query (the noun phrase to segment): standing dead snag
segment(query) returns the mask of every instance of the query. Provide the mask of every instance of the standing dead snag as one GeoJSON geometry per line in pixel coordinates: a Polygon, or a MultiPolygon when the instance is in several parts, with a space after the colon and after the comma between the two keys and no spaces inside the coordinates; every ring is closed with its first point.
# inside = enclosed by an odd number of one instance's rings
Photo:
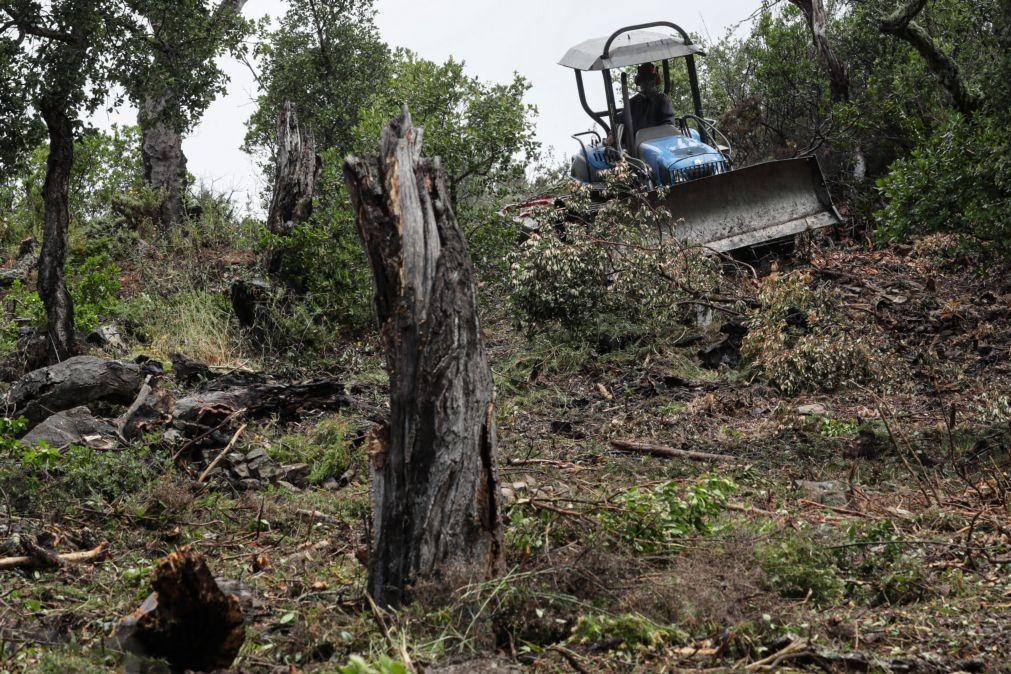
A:
{"type": "Polygon", "coordinates": [[[437,580],[450,565],[484,581],[497,570],[502,550],[494,465],[496,437],[492,378],[484,350],[477,313],[471,262],[462,231],[451,209],[445,176],[438,162],[421,158],[421,129],[414,129],[407,110],[383,131],[378,158],[348,158],[344,170],[359,229],[375,280],[375,305],[387,353],[391,398],[391,419],[373,453],[374,548],[370,558],[369,592],[379,606],[397,606],[407,600],[410,587],[420,580],[437,580]]]}

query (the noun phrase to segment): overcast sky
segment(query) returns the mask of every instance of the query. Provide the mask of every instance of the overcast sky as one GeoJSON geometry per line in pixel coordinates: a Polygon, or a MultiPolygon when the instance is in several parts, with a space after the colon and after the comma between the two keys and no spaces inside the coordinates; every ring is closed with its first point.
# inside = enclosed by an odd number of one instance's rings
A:
{"type": "MultiPolygon", "coordinates": [[[[505,82],[517,71],[533,84],[527,99],[538,108],[537,133],[539,140],[559,158],[572,153],[570,134],[590,127],[590,123],[580,108],[571,71],[556,64],[569,47],[586,39],[607,35],[620,26],[658,20],[674,21],[690,32],[715,41],[761,6],[761,0],[710,0],[698,3],[644,0],[377,0],[377,23],[384,40],[392,46],[407,47],[425,58],[441,62],[452,56],[466,63],[468,72],[485,80],[505,82]]],[[[223,65],[231,80],[227,94],[213,103],[194,132],[183,142],[190,172],[217,191],[232,191],[237,204],[259,210],[258,196],[263,181],[250,157],[239,150],[244,133],[244,122],[254,109],[255,81],[245,66],[226,58],[223,65]]],[[[243,12],[248,17],[276,16],[284,11],[284,0],[249,0],[243,12]]],[[[134,123],[135,113],[123,111],[115,121],[134,123]]]]}

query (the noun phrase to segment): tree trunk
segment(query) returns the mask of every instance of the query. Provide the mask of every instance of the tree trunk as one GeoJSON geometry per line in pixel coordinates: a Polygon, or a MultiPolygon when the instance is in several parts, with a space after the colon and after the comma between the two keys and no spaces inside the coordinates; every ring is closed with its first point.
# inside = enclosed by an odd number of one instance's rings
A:
{"type": "Polygon", "coordinates": [[[911,0],[892,14],[883,18],[880,23],[880,30],[884,33],[893,35],[913,46],[925,60],[929,69],[951,96],[957,109],[966,117],[972,117],[979,106],[979,100],[970,93],[957,63],[937,46],[929,34],[913,20],[925,6],[927,0],[911,0]]]}
{"type": "Polygon", "coordinates": [[[145,97],[143,107],[137,119],[143,134],[141,149],[141,156],[144,161],[144,179],[153,187],[162,192],[162,202],[158,209],[158,230],[164,233],[179,225],[183,220],[186,210],[184,199],[186,188],[186,157],[183,153],[183,136],[167,122],[164,113],[172,94],[145,97]]]}
{"type": "Polygon", "coordinates": [[[452,212],[444,174],[438,162],[421,159],[421,131],[413,128],[407,111],[382,132],[379,158],[348,158],[344,170],[361,237],[372,267],[376,290],[375,303],[387,354],[391,396],[391,422],[377,437],[372,455],[375,538],[370,563],[368,590],[380,606],[397,606],[410,599],[409,589],[419,582],[445,580],[446,571],[475,580],[486,580],[498,570],[502,553],[494,460],[496,441],[492,377],[483,346],[472,279],[473,271],[463,234],[452,212]]]}
{"type": "Polygon", "coordinates": [[[849,88],[850,84],[847,70],[843,64],[838,58],[827,37],[827,13],[823,0],[790,0],[790,2],[802,10],[807,20],[812,37],[813,43],[823,60],[829,75],[831,96],[834,103],[845,102],[849,100],[850,96],[849,88]]]}
{"type": "Polygon", "coordinates": [[[313,192],[322,172],[322,159],[316,154],[314,138],[308,132],[299,128],[297,115],[294,104],[286,100],[279,115],[277,124],[278,150],[274,188],[267,218],[268,229],[274,234],[287,235],[299,224],[311,216],[313,192]]]}
{"type": "Polygon", "coordinates": [[[43,241],[38,266],[38,291],[46,310],[49,347],[52,359],[59,362],[73,354],[75,344],[73,302],[66,285],[64,270],[68,244],[69,210],[69,185],[73,159],[73,123],[63,100],[53,97],[42,101],[40,107],[49,135],[49,151],[43,191],[44,217],[43,241]]]}
{"type": "Polygon", "coordinates": [[[161,233],[168,232],[182,222],[185,212],[184,202],[187,160],[182,150],[182,135],[167,122],[163,114],[171,98],[171,94],[164,93],[159,96],[149,96],[145,98],[137,119],[142,131],[142,143],[141,150],[144,168],[144,178],[149,185],[162,192],[162,200],[158,210],[158,228],[161,233]]]}

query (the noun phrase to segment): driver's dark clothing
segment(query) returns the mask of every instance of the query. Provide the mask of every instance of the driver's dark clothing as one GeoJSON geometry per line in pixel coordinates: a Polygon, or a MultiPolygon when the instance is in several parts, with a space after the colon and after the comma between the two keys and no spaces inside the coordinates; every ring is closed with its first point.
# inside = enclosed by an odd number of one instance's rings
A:
{"type": "Polygon", "coordinates": [[[677,118],[670,97],[660,91],[655,91],[650,93],[640,92],[633,96],[629,102],[634,133],[646,128],[666,124],[675,124],[677,118]]]}

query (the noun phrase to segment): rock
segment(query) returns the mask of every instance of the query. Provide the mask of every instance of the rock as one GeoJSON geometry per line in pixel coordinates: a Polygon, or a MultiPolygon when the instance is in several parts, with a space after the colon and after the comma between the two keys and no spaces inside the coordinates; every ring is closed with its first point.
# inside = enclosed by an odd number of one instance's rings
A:
{"type": "Polygon", "coordinates": [[[231,472],[235,477],[241,481],[247,480],[252,477],[251,472],[247,464],[243,463],[239,463],[231,466],[231,472]]]}
{"type": "Polygon", "coordinates": [[[245,456],[245,461],[250,464],[256,464],[263,461],[271,461],[270,457],[262,447],[256,447],[248,452],[245,456]]]}
{"type": "Polygon", "coordinates": [[[502,499],[504,505],[512,505],[516,502],[516,498],[515,493],[513,489],[509,487],[500,487],[500,492],[502,499]]]}
{"type": "Polygon", "coordinates": [[[804,416],[827,416],[829,412],[827,408],[823,405],[815,403],[801,405],[796,408],[797,413],[804,416]]]}
{"type": "Polygon", "coordinates": [[[278,480],[276,484],[280,487],[287,489],[293,492],[301,492],[302,489],[289,482],[282,480],[278,480]]]}
{"type": "Polygon", "coordinates": [[[89,334],[85,339],[88,344],[108,349],[125,350],[126,347],[119,330],[115,325],[105,325],[97,328],[89,334]]]}
{"type": "Polygon", "coordinates": [[[182,433],[175,429],[168,429],[163,435],[162,439],[165,444],[172,445],[178,445],[183,441],[183,437],[182,433]]]}
{"type": "MultiPolygon", "coordinates": [[[[122,649],[140,658],[162,658],[168,662],[173,671],[207,671],[230,668],[246,637],[240,598],[225,593],[212,576],[202,556],[187,548],[170,554],[158,564],[154,572],[153,584],[155,592],[148,596],[139,608],[120,622],[113,635],[122,649]]],[[[127,665],[127,671],[142,671],[135,663],[134,667],[127,665]]]]}
{"type": "Polygon", "coordinates": [[[73,444],[78,445],[85,445],[98,449],[109,449],[117,444],[116,429],[106,421],[95,418],[87,407],[81,406],[52,415],[38,425],[21,439],[22,444],[34,446],[43,441],[53,447],[62,447],[73,444]]]}
{"type": "Polygon", "coordinates": [[[279,483],[286,482],[301,488],[308,486],[309,476],[311,472],[311,465],[303,463],[281,465],[277,476],[279,483]]]}
{"type": "Polygon", "coordinates": [[[44,420],[54,413],[95,402],[108,402],[131,404],[142,386],[141,369],[136,363],[101,358],[96,356],[75,356],[55,365],[37,369],[27,374],[15,383],[6,397],[6,404],[12,416],[23,416],[33,425],[44,420]]]}
{"type": "Polygon", "coordinates": [[[847,505],[849,500],[846,494],[846,489],[844,485],[837,481],[827,481],[823,482],[811,481],[797,481],[797,487],[800,492],[802,497],[808,500],[822,504],[837,507],[843,507],[847,505]]]}

